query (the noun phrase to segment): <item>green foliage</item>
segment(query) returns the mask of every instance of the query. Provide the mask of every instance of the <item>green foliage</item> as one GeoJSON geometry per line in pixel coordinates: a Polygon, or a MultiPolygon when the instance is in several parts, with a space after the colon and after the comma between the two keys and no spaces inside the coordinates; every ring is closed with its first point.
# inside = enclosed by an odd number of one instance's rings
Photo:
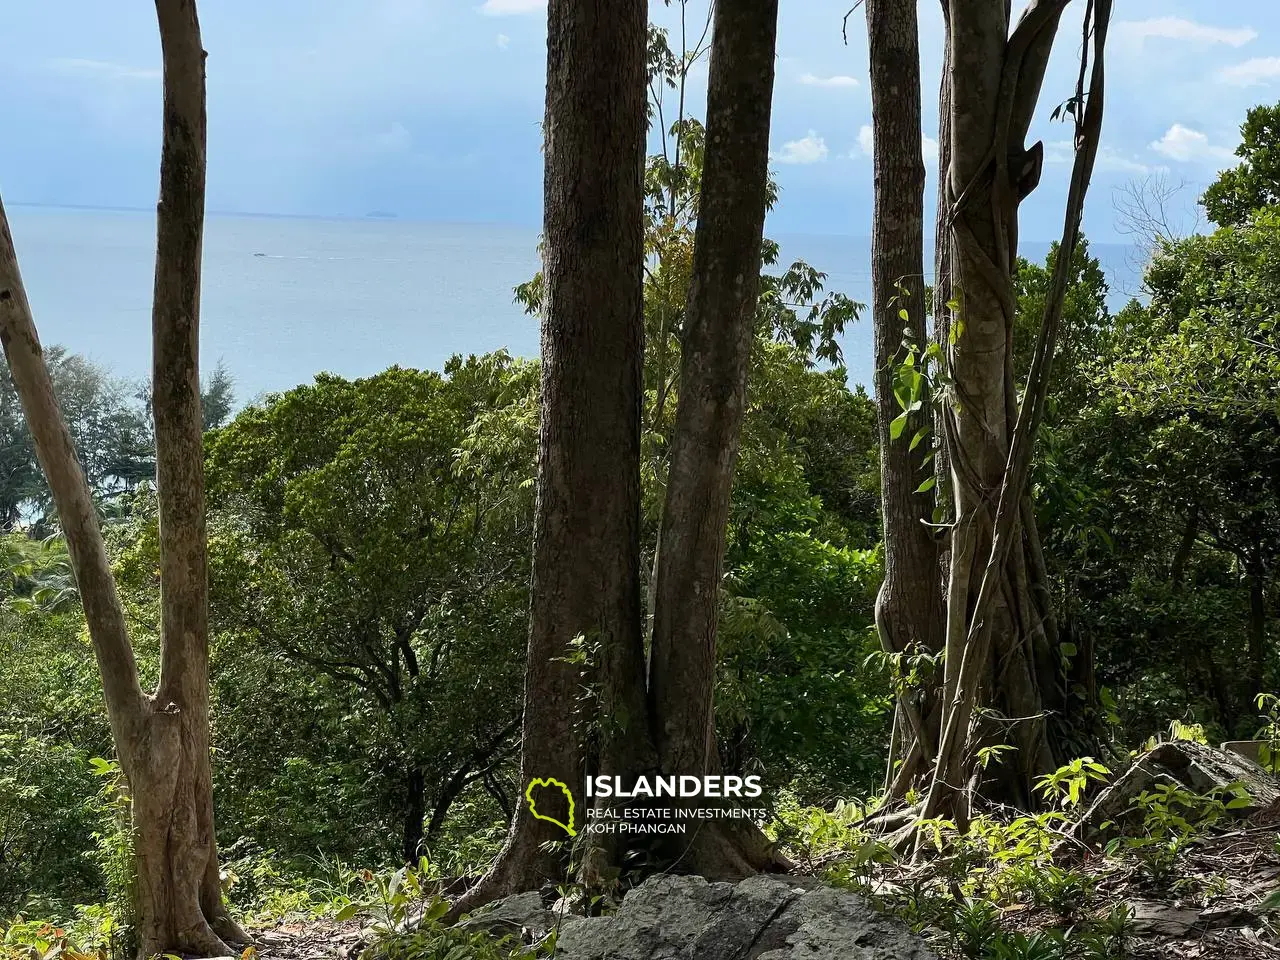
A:
{"type": "MultiPolygon", "coordinates": [[[[362,779],[375,789],[372,799],[400,822],[419,803],[437,826],[466,786],[481,781],[510,755],[518,716],[532,508],[536,367],[501,354],[450,361],[443,375],[398,369],[359,382],[328,376],[247,410],[209,440],[210,501],[217,511],[211,530],[214,623],[235,664],[215,652],[236,692],[270,706],[253,687],[262,677],[287,687],[289,708],[310,713],[313,699],[340,690],[342,708],[323,718],[328,729],[302,752],[284,745],[263,750],[262,737],[293,737],[278,725],[234,724],[235,754],[269,757],[284,770],[283,796],[259,796],[240,822],[255,826],[279,819],[280,801],[298,806],[297,825],[315,823],[313,800],[325,778],[344,783],[355,793],[362,779]],[[347,746],[331,752],[334,736],[347,746]]],[[[254,829],[259,839],[301,850],[319,839],[254,829]]],[[[243,797],[267,771],[239,768],[243,797]]]]}
{"type": "Polygon", "coordinates": [[[1092,783],[1105,783],[1111,774],[1109,768],[1090,757],[1081,757],[1072,761],[1053,772],[1044,776],[1037,782],[1036,789],[1046,800],[1051,800],[1064,809],[1077,807],[1092,783]]]}
{"type": "MultiPolygon", "coordinates": [[[[43,350],[52,385],[93,495],[109,513],[118,510],[140,483],[155,478],[154,443],[149,406],[149,385],[116,378],[105,367],[56,345],[43,350]]],[[[0,356],[0,529],[8,530],[17,525],[30,525],[43,536],[56,526],[49,494],[6,360],[0,356]]],[[[220,362],[201,391],[207,428],[224,423],[235,405],[233,377],[220,362]]]]}
{"type": "Polygon", "coordinates": [[[1280,105],[1255,107],[1249,110],[1241,130],[1242,141],[1235,154],[1242,160],[1238,166],[1221,172],[1216,180],[1206,191],[1201,201],[1210,220],[1222,226],[1234,226],[1243,223],[1257,210],[1280,203],[1280,105]]]}
{"type": "MultiPolygon", "coordinates": [[[[1072,657],[1076,693],[1102,723],[1119,722],[1119,732],[1136,742],[1171,714],[1204,724],[1211,736],[1246,735],[1252,730],[1251,699],[1268,687],[1275,668],[1272,603],[1280,528],[1280,421],[1280,347],[1274,324],[1280,264],[1280,221],[1275,210],[1263,209],[1241,224],[1161,247],[1146,273],[1150,304],[1131,304],[1113,319],[1106,318],[1094,264],[1078,267],[1075,319],[1063,326],[1069,342],[1054,367],[1054,403],[1039,446],[1032,480],[1046,556],[1054,581],[1061,638],[1084,657],[1072,657]],[[1103,687],[1113,690],[1113,709],[1101,701],[1103,687]]],[[[1034,292],[1044,272],[1024,265],[1022,314],[1034,315],[1034,292]]]]}
{"type": "Polygon", "coordinates": [[[536,948],[525,948],[513,934],[498,939],[484,932],[443,926],[436,922],[426,922],[412,931],[384,937],[371,946],[370,956],[383,960],[530,960],[554,955],[554,936],[536,948]]]}
{"type": "Polygon", "coordinates": [[[1111,855],[1126,853],[1136,856],[1143,872],[1151,884],[1158,887],[1168,887],[1174,882],[1178,866],[1187,849],[1231,812],[1250,806],[1250,800],[1242,784],[1231,784],[1202,795],[1173,783],[1157,783],[1138,795],[1130,812],[1140,814],[1140,829],[1132,835],[1122,835],[1109,841],[1106,851],[1111,855]]]}
{"type": "Polygon", "coordinates": [[[93,808],[83,801],[95,791],[86,755],[73,747],[48,738],[0,732],[0,917],[33,907],[42,913],[54,906],[47,900],[31,904],[27,897],[61,891],[65,903],[97,898],[101,886],[91,854],[98,819],[93,808]]]}
{"type": "Polygon", "coordinates": [[[865,804],[839,799],[831,811],[818,807],[803,805],[793,791],[782,791],[774,810],[774,818],[770,825],[771,838],[785,846],[791,856],[809,872],[825,871],[827,879],[846,885],[857,886],[874,864],[891,862],[895,857],[892,849],[869,834],[861,823],[876,806],[875,801],[865,804]]]}
{"type": "Polygon", "coordinates": [[[1280,774],[1280,698],[1274,694],[1258,694],[1255,701],[1257,708],[1262,714],[1264,725],[1255,735],[1255,739],[1263,740],[1259,748],[1259,761],[1272,774],[1280,774]]]}

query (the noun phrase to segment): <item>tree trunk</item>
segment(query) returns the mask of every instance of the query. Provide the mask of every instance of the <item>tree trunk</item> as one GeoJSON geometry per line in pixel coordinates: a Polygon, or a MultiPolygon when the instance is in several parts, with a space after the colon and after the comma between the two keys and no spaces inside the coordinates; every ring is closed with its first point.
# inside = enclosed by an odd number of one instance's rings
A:
{"type": "Polygon", "coordinates": [[[143,694],[92,498],[52,388],[22,282],[8,225],[0,207],[0,335],[57,507],[100,670],[115,744],[131,795],[136,874],[135,903],[140,957],[176,952],[227,955],[227,942],[247,939],[228,914],[222,898],[214,833],[209,740],[207,590],[202,441],[198,362],[199,273],[204,201],[205,159],[204,54],[193,0],[156,0],[164,62],[164,127],[153,321],[153,370],[161,560],[161,670],[155,695],[143,694]]]}
{"type": "MultiPolygon", "coordinates": [[[[716,5],[709,81],[706,144],[690,289],[684,321],[679,399],[660,541],[650,678],[650,699],[660,764],[665,775],[702,775],[719,770],[713,710],[717,623],[730,496],[746,400],[747,374],[755,333],[764,223],[778,0],[739,0],[716,5]]],[[[768,845],[719,827],[728,821],[714,821],[674,836],[682,868],[713,877],[751,874],[770,862],[768,845]]]]}
{"type": "MultiPolygon", "coordinates": [[[[640,596],[640,437],[643,347],[643,172],[646,120],[647,7],[643,0],[596,4],[551,0],[548,7],[548,68],[545,134],[544,267],[546,297],[542,326],[541,426],[520,789],[539,777],[565,782],[581,802],[587,770],[626,776],[649,764],[640,596]],[[580,639],[600,702],[590,705],[590,719],[604,718],[595,731],[587,730],[579,665],[566,661],[580,639]]],[[[521,796],[503,850],[486,878],[453,907],[454,916],[492,899],[563,878],[566,858],[545,851],[543,843],[568,839],[564,829],[533,817],[521,796]]]]}
{"type": "MultiPolygon", "coordinates": [[[[424,838],[425,802],[425,778],[422,769],[414,768],[407,772],[405,787],[405,810],[403,826],[402,858],[406,864],[416,865],[422,853],[422,846],[424,838]]],[[[435,813],[439,815],[439,820],[433,813],[431,829],[428,834],[432,836],[439,829],[448,806],[457,796],[456,792],[436,806],[435,813]]],[[[445,791],[450,788],[446,784],[445,791]]]]}
{"type": "Polygon", "coordinates": [[[130,781],[135,797],[134,819],[138,857],[142,951],[154,953],[187,927],[197,931],[201,916],[223,940],[247,939],[227,914],[222,898],[214,831],[209,738],[208,663],[208,593],[199,348],[200,278],[206,167],[205,59],[194,0],[156,0],[164,60],[164,121],[153,315],[153,395],[161,567],[161,669],[153,716],[171,738],[164,749],[156,749],[167,737],[154,736],[130,781]],[[193,883],[197,890],[197,905],[183,903],[193,883]]]}
{"type": "MultiPolygon", "coordinates": [[[[951,1],[948,10],[948,52],[943,101],[951,141],[937,236],[948,248],[949,282],[958,305],[939,324],[948,330],[947,366],[953,385],[944,420],[955,507],[949,571],[943,730],[924,816],[950,816],[964,826],[974,794],[1024,807],[1031,806],[1034,779],[1055,767],[1067,703],[1064,673],[1034,519],[1025,491],[1032,444],[1039,423],[1066,282],[1066,267],[1056,269],[1025,397],[1020,409],[1012,370],[1018,204],[1038,185],[1043,147],[1024,148],[1061,14],[1069,0],[1033,0],[1011,34],[1004,0],[951,1]],[[994,763],[979,762],[979,749],[1000,746],[1013,748],[994,763]]],[[[1060,258],[1069,260],[1078,240],[1080,218],[1097,148],[1103,99],[1102,53],[1111,0],[1099,0],[1088,8],[1093,46],[1092,76],[1082,67],[1076,100],[1076,162],[1073,172],[1060,258]]]]}
{"type": "MultiPolygon", "coordinates": [[[[890,654],[932,654],[943,648],[943,602],[937,543],[928,524],[933,520],[934,494],[915,492],[929,475],[925,458],[932,444],[914,441],[920,431],[930,429],[929,387],[925,383],[918,410],[910,414],[898,440],[891,439],[890,424],[904,411],[895,394],[898,370],[906,358],[904,337],[922,350],[927,341],[924,289],[924,165],[922,151],[919,45],[916,0],[866,0],[874,141],[875,199],[872,246],[872,295],[875,347],[875,384],[881,458],[881,496],[884,531],[885,578],[876,602],[876,621],[883,649],[890,654]]],[[[937,697],[932,686],[903,692],[896,707],[889,771],[890,794],[900,800],[926,769],[939,726],[937,697]],[[914,742],[930,749],[911,749],[914,742]]]]}
{"type": "Polygon", "coordinates": [[[1250,702],[1260,693],[1269,692],[1266,684],[1267,636],[1267,617],[1265,587],[1266,581],[1265,568],[1260,558],[1261,544],[1255,544],[1254,558],[1247,568],[1249,582],[1248,653],[1248,678],[1249,688],[1246,692],[1246,702],[1250,702]]]}

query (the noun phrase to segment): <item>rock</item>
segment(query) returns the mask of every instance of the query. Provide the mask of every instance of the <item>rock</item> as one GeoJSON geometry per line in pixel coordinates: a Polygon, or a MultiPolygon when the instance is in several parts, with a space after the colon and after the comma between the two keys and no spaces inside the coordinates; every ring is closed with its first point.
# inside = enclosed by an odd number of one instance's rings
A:
{"type": "Polygon", "coordinates": [[[1260,923],[1260,918],[1252,911],[1240,905],[1225,905],[1205,909],[1200,913],[1199,922],[1204,929],[1221,929],[1235,927],[1252,927],[1260,923]]]}
{"type": "Polygon", "coordinates": [[[757,876],[735,884],[711,883],[699,877],[663,876],[651,879],[628,893],[614,916],[568,920],[561,930],[556,949],[559,960],[812,960],[937,960],[922,942],[899,923],[877,912],[864,898],[851,893],[775,876],[757,876]]]}
{"type": "Polygon", "coordinates": [[[1142,756],[1101,793],[1083,816],[1072,828],[1075,837],[1087,843],[1098,842],[1103,836],[1102,826],[1110,821],[1122,829],[1140,826],[1143,813],[1136,808],[1136,797],[1159,784],[1169,784],[1201,794],[1235,783],[1243,784],[1249,795],[1249,804],[1232,812],[1244,817],[1280,801],[1280,781],[1257,764],[1235,752],[1190,741],[1179,740],[1164,743],[1142,756]]]}
{"type": "Polygon", "coordinates": [[[479,910],[458,924],[458,927],[481,930],[496,937],[515,936],[527,943],[540,942],[555,925],[555,914],[545,904],[542,893],[534,890],[505,898],[479,910]]]}
{"type": "Polygon", "coordinates": [[[1197,927],[1201,920],[1201,912],[1194,909],[1180,908],[1163,903],[1148,901],[1135,901],[1130,903],[1132,928],[1135,933],[1150,934],[1173,938],[1183,938],[1197,927]]]}

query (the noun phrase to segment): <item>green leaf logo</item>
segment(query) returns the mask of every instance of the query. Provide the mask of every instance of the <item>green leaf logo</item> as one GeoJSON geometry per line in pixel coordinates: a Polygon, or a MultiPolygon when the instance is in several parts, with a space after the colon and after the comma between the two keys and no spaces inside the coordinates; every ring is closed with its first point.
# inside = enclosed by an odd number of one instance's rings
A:
{"type": "Polygon", "coordinates": [[[572,794],[566,784],[553,778],[539,778],[531,781],[526,788],[525,795],[530,812],[535,819],[549,822],[555,824],[565,830],[570,837],[576,836],[574,825],[575,802],[572,794]],[[552,817],[539,813],[533,793],[535,787],[558,788],[566,798],[568,805],[568,824],[564,823],[552,817]]]}

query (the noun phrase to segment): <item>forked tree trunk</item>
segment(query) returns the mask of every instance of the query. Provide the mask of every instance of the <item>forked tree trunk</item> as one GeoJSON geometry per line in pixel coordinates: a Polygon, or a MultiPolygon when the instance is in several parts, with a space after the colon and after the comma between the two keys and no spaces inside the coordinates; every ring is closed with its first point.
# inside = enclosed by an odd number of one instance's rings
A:
{"type": "MultiPolygon", "coordinates": [[[[875,175],[875,202],[872,245],[872,296],[875,350],[875,384],[880,452],[885,575],[876,603],[876,622],[883,649],[890,654],[932,654],[942,649],[944,629],[942,587],[938,543],[931,530],[935,494],[916,492],[931,474],[925,459],[933,444],[917,437],[930,427],[929,385],[920,393],[920,409],[910,414],[898,439],[891,439],[891,423],[905,411],[895,394],[898,370],[907,358],[904,339],[923,351],[927,341],[924,271],[924,163],[922,153],[920,63],[916,0],[867,0],[875,175]]],[[[939,702],[934,684],[903,692],[896,705],[887,781],[891,798],[901,799],[929,768],[940,727],[939,702]]]]}
{"type": "Polygon", "coordinates": [[[453,907],[454,916],[497,897],[563,878],[567,858],[546,851],[544,843],[569,839],[562,828],[532,816],[522,790],[534,779],[556,778],[573,790],[581,827],[587,772],[626,776],[649,764],[640,596],[640,438],[643,349],[643,210],[647,17],[645,0],[622,0],[609,4],[551,0],[548,7],[548,64],[545,136],[544,267],[546,295],[542,324],[541,421],[530,622],[521,767],[521,792],[506,843],[488,875],[453,907]],[[581,666],[568,662],[576,639],[583,643],[600,701],[583,710],[581,666]]]}
{"type": "Polygon", "coordinates": [[[161,670],[156,693],[144,696],[90,492],[53,392],[21,279],[8,225],[0,208],[0,337],[58,510],[100,670],[115,744],[131,795],[136,875],[135,903],[139,956],[178,952],[223,956],[231,942],[247,939],[227,913],[221,892],[213,819],[209,738],[207,588],[202,439],[198,362],[199,270],[204,207],[205,151],[204,58],[194,0],[156,0],[164,60],[164,125],[153,320],[153,369],[161,562],[161,670]]]}
{"type": "MultiPolygon", "coordinates": [[[[716,5],[710,67],[705,155],[690,288],[684,320],[679,397],[660,541],[650,676],[650,699],[660,764],[665,775],[702,775],[719,771],[713,706],[716,663],[716,636],[728,512],[746,400],[747,374],[755,333],[766,194],[778,0],[737,0],[716,5]]],[[[687,834],[673,834],[672,854],[682,869],[713,877],[751,874],[773,862],[770,846],[746,819],[691,822],[687,834]]]]}

